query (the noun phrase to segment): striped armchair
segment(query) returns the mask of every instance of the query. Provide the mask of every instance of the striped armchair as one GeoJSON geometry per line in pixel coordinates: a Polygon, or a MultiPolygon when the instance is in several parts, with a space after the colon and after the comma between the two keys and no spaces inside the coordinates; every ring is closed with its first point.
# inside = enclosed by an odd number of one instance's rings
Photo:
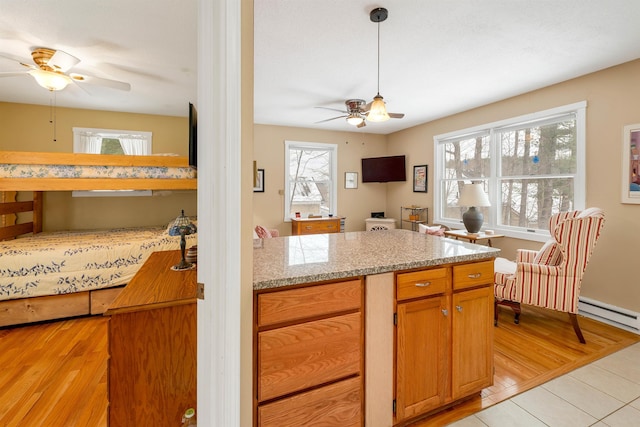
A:
{"type": "Polygon", "coordinates": [[[495,325],[498,320],[498,305],[510,306],[515,312],[515,324],[519,323],[520,304],[538,306],[568,313],[575,332],[580,342],[585,343],[577,318],[579,297],[582,278],[594,247],[600,235],[605,220],[603,210],[598,208],[590,208],[582,211],[564,212],[553,215],[549,222],[549,228],[552,238],[538,251],[518,250],[516,262],[512,262],[502,258],[497,258],[495,264],[494,285],[495,303],[495,325]]]}

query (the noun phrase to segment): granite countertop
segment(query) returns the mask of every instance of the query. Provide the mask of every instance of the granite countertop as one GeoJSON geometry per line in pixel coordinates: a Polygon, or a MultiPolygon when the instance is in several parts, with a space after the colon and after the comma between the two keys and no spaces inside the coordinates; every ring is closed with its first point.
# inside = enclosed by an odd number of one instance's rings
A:
{"type": "Polygon", "coordinates": [[[491,259],[499,255],[498,249],[442,237],[433,236],[407,230],[393,229],[386,230],[291,236],[266,239],[254,239],[253,261],[254,265],[253,289],[259,290],[297,284],[339,279],[453,263],[491,259]]]}

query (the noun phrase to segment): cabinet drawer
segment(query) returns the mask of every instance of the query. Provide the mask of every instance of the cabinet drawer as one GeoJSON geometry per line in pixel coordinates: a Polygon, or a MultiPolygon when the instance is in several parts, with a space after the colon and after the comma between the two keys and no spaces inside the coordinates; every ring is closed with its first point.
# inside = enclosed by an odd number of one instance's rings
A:
{"type": "Polygon", "coordinates": [[[493,260],[487,261],[465,264],[456,266],[453,267],[453,286],[454,290],[467,288],[494,283],[494,263],[493,260]]]}
{"type": "Polygon", "coordinates": [[[292,234],[295,235],[314,234],[331,233],[336,233],[340,232],[340,218],[328,218],[326,219],[314,219],[298,220],[292,219],[292,234]]]}
{"type": "Polygon", "coordinates": [[[360,376],[342,381],[311,391],[264,405],[258,408],[258,426],[263,427],[294,427],[316,425],[362,426],[362,381],[360,376]]]}
{"type": "Polygon", "coordinates": [[[258,333],[258,400],[262,401],[274,398],[360,373],[362,352],[362,325],[361,312],[324,319],[258,333]]]}
{"type": "Polygon", "coordinates": [[[444,293],[448,290],[449,277],[447,268],[438,268],[428,270],[397,274],[396,280],[397,292],[397,300],[402,300],[444,293]]]}
{"type": "Polygon", "coordinates": [[[361,280],[355,280],[326,284],[262,294],[258,294],[257,324],[262,326],[297,320],[354,309],[360,309],[362,302],[362,291],[361,280]]]}

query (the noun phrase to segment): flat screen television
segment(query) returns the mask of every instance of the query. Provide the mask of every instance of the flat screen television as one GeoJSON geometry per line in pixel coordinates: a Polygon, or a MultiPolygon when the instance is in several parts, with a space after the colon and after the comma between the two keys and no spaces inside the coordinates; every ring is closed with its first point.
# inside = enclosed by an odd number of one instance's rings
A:
{"type": "Polygon", "coordinates": [[[392,156],[369,158],[362,158],[362,182],[383,182],[406,181],[405,155],[399,155],[397,156],[392,156]]]}
{"type": "Polygon", "coordinates": [[[197,111],[195,107],[192,103],[189,103],[189,165],[192,167],[197,168],[197,111]]]}

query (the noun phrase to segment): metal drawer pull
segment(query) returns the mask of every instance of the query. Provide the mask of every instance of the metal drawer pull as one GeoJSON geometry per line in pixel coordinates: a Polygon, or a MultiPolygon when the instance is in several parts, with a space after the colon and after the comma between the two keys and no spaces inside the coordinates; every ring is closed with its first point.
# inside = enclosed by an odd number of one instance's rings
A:
{"type": "Polygon", "coordinates": [[[426,282],[422,283],[416,283],[415,286],[418,287],[426,287],[430,285],[432,283],[430,282],[426,282]]]}
{"type": "Polygon", "coordinates": [[[458,305],[456,305],[456,309],[458,312],[462,312],[462,306],[458,305]]]}
{"type": "Polygon", "coordinates": [[[473,279],[477,279],[481,277],[481,273],[477,273],[473,274],[469,274],[468,277],[468,278],[473,279]]]}
{"type": "Polygon", "coordinates": [[[305,229],[309,230],[313,228],[312,226],[305,226],[305,229]]]}
{"type": "Polygon", "coordinates": [[[444,316],[448,316],[448,310],[446,309],[442,309],[442,312],[444,316]]]}

